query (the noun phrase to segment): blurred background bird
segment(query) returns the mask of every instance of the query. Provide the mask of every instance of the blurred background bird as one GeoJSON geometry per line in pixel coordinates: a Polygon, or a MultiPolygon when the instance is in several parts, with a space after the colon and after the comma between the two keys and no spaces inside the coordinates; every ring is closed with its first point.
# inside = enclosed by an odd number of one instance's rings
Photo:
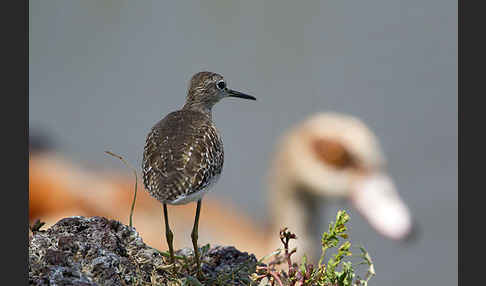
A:
{"type": "MultiPolygon", "coordinates": [[[[331,200],[347,200],[380,235],[395,240],[405,240],[415,233],[416,228],[409,210],[399,195],[392,180],[387,173],[384,154],[374,133],[358,118],[346,114],[334,113],[319,113],[311,116],[284,134],[279,141],[269,174],[269,184],[268,191],[273,229],[271,233],[275,233],[279,227],[286,226],[297,234],[299,238],[296,243],[301,255],[305,254],[314,261],[320,255],[320,236],[324,230],[317,227],[325,223],[320,216],[320,207],[331,200]]],[[[279,240],[272,237],[274,248],[278,246],[279,240]]]]}
{"type": "MultiPolygon", "coordinates": [[[[246,214],[236,212],[231,203],[211,199],[201,211],[206,219],[200,222],[200,242],[205,243],[231,245],[262,257],[281,247],[278,233],[281,228],[287,227],[299,236],[294,243],[298,250],[297,257],[304,255],[313,260],[320,256],[320,236],[324,230],[319,227],[324,222],[318,210],[328,200],[339,199],[349,201],[379,234],[394,240],[404,240],[411,235],[413,227],[412,218],[408,208],[400,197],[391,179],[387,174],[384,154],[374,133],[360,120],[350,115],[335,113],[318,113],[294,126],[281,136],[276,146],[268,174],[268,182],[261,193],[269,198],[268,218],[255,225],[246,214]]],[[[51,224],[64,215],[101,215],[127,223],[129,207],[133,192],[134,178],[128,175],[91,173],[64,162],[52,154],[44,153],[31,156],[30,173],[31,219],[42,218],[51,224]]],[[[134,225],[141,234],[145,242],[153,247],[164,250],[167,246],[160,235],[163,227],[160,214],[160,203],[140,191],[135,207],[134,225]]],[[[171,208],[171,221],[174,220],[173,227],[187,234],[192,230],[194,206],[171,208]]],[[[190,245],[189,235],[181,235],[175,239],[176,248],[190,245]]]]}

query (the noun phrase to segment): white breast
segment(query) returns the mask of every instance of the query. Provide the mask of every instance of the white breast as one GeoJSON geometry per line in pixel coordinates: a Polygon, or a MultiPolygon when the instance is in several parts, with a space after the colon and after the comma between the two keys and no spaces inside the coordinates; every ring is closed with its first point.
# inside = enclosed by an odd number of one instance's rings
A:
{"type": "Polygon", "coordinates": [[[217,174],[211,178],[206,186],[200,190],[196,192],[189,195],[180,195],[174,200],[166,203],[173,205],[177,205],[186,204],[190,202],[197,201],[203,197],[207,192],[209,192],[219,179],[221,174],[217,174]]]}

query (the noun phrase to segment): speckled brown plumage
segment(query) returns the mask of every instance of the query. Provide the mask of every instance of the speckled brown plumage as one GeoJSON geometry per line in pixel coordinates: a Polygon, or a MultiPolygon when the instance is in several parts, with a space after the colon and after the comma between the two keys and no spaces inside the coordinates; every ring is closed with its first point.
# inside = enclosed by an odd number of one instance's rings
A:
{"type": "Polygon", "coordinates": [[[220,135],[212,120],[212,107],[221,99],[227,97],[237,97],[255,100],[255,98],[227,88],[223,76],[210,72],[201,72],[196,74],[191,78],[185,103],[182,109],[171,113],[154,125],[147,137],[143,155],[142,171],[144,185],[148,192],[162,203],[173,204],[181,204],[200,199],[204,194],[217,180],[222,171],[224,158],[223,145],[220,135]]]}
{"type": "Polygon", "coordinates": [[[197,244],[199,217],[203,195],[218,179],[222,171],[224,158],[223,145],[221,138],[212,120],[212,108],[217,102],[226,97],[236,97],[255,100],[254,97],[227,88],[226,83],[221,75],[210,72],[201,72],[196,74],[191,78],[185,103],[182,109],[171,113],[153,126],[147,137],[143,155],[142,170],[144,186],[149,193],[163,204],[163,209],[168,246],[171,264],[175,261],[173,245],[173,234],[169,227],[167,204],[184,204],[193,201],[197,201],[195,220],[191,235],[198,272],[198,278],[202,277],[199,255],[199,249],[197,244]]]}
{"type": "Polygon", "coordinates": [[[202,112],[193,110],[180,110],[170,113],[153,127],[147,137],[143,158],[143,178],[146,188],[152,196],[164,203],[175,204],[179,202],[184,202],[184,198],[206,189],[217,180],[222,171],[224,158],[223,144],[219,133],[208,115],[202,112]]]}

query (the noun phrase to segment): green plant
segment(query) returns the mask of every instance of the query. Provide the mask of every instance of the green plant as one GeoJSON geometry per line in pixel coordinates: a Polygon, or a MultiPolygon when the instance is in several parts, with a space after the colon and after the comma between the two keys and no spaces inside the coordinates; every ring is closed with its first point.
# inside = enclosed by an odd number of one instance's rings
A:
{"type": "Polygon", "coordinates": [[[137,192],[137,188],[138,182],[136,169],[131,166],[123,157],[114,153],[110,151],[105,151],[105,153],[112,156],[117,158],[123,162],[128,168],[132,169],[133,172],[135,177],[134,195],[133,200],[131,206],[129,220],[129,226],[132,227],[133,227],[133,223],[132,221],[135,203],[136,201],[137,192]]]}
{"type": "Polygon", "coordinates": [[[347,228],[345,224],[349,221],[349,215],[343,210],[337,212],[336,222],[329,224],[329,228],[328,232],[324,232],[321,239],[322,252],[317,266],[307,262],[305,255],[300,264],[292,262],[292,255],[296,253],[296,249],[289,250],[289,241],[298,237],[286,228],[284,228],[280,231],[280,239],[283,245],[283,249],[279,249],[270,255],[274,258],[266,265],[262,263],[266,257],[262,258],[259,262],[256,273],[252,275],[253,282],[262,285],[264,278],[268,281],[267,285],[291,286],[298,285],[340,286],[368,285],[369,280],[375,275],[374,266],[370,256],[364,248],[360,247],[362,262],[357,264],[368,264],[368,270],[364,279],[359,278],[355,273],[353,265],[351,261],[345,261],[346,257],[352,256],[351,247],[351,243],[348,239],[347,228]],[[327,263],[323,263],[326,254],[331,248],[336,248],[337,252],[329,259],[327,263]],[[287,263],[287,270],[277,270],[276,266],[287,263]]]}

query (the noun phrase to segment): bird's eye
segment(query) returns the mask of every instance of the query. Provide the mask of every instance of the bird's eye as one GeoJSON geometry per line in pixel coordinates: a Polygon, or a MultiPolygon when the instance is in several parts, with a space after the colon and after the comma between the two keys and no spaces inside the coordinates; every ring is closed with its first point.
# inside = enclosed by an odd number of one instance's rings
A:
{"type": "Polygon", "coordinates": [[[221,80],[217,82],[216,85],[218,89],[222,90],[226,88],[226,82],[222,80],[221,80]]]}

